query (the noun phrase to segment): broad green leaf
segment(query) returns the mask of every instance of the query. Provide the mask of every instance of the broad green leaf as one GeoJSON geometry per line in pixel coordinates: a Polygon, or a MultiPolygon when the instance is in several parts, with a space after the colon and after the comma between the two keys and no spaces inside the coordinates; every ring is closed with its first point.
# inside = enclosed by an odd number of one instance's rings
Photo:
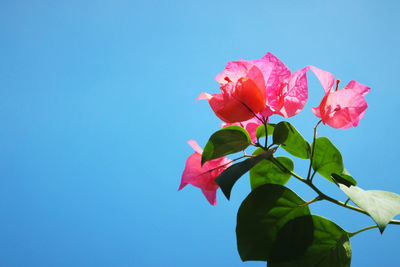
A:
{"type": "Polygon", "coordinates": [[[241,162],[235,164],[229,167],[225,170],[216,178],[215,177],[215,182],[219,185],[222,191],[228,200],[230,199],[231,189],[232,191],[233,186],[237,180],[254,166],[261,161],[270,157],[277,149],[271,149],[264,153],[260,154],[255,157],[247,159],[241,162]]]}
{"type": "Polygon", "coordinates": [[[355,179],[350,175],[346,169],[344,169],[342,173],[338,174],[336,173],[332,173],[331,176],[333,178],[337,181],[338,181],[348,186],[353,185],[357,185],[357,183],[355,179]]]}
{"type": "MultiPolygon", "coordinates": [[[[262,137],[265,137],[265,127],[262,123],[262,125],[258,126],[256,130],[256,136],[258,139],[262,137]]],[[[274,129],[276,124],[267,124],[267,126],[268,136],[273,135],[274,129]]]]}
{"type": "Polygon", "coordinates": [[[304,138],[290,123],[282,121],[276,125],[274,131],[273,136],[273,140],[274,144],[282,145],[281,147],[294,156],[304,159],[309,158],[310,154],[310,146],[304,138]]]}
{"type": "MultiPolygon", "coordinates": [[[[266,159],[256,164],[249,172],[250,176],[250,182],[252,191],[257,187],[268,183],[285,185],[289,181],[291,174],[282,170],[282,169],[277,166],[270,160],[266,159]]],[[[290,158],[284,157],[276,157],[275,159],[277,160],[284,166],[291,171],[294,171],[294,166],[293,162],[290,158]]],[[[260,148],[254,151],[253,155],[258,155],[264,151],[264,150],[260,148]]]]}
{"type": "Polygon", "coordinates": [[[202,165],[206,162],[210,160],[218,158],[241,151],[247,148],[251,143],[251,139],[247,131],[243,128],[239,126],[233,125],[221,129],[216,132],[211,136],[203,150],[201,163],[202,165]]]}
{"type": "Polygon", "coordinates": [[[359,187],[355,186],[347,186],[343,184],[338,182],[338,185],[343,192],[359,207],[367,212],[369,215],[375,222],[380,230],[382,234],[387,225],[396,215],[400,214],[400,195],[390,192],[386,191],[374,190],[364,190],[359,187]]]}
{"type": "Polygon", "coordinates": [[[327,267],[346,267],[350,266],[352,253],[348,233],[336,224],[328,219],[315,215],[306,215],[304,216],[295,218],[287,223],[280,229],[272,250],[271,257],[268,261],[268,266],[273,267],[300,267],[304,266],[327,267]]]}
{"type": "Polygon", "coordinates": [[[334,183],[331,176],[338,177],[345,180],[350,184],[356,185],[357,183],[344,167],[342,157],[340,152],[332,143],[328,138],[324,137],[320,137],[315,140],[314,158],[313,156],[312,168],[322,176],[328,180],[334,183]]]}
{"type": "Polygon", "coordinates": [[[291,190],[283,186],[274,184],[265,184],[253,190],[242,203],[239,209],[237,217],[237,225],[236,230],[238,251],[243,261],[254,260],[258,260],[265,261],[270,258],[276,238],[280,229],[289,221],[297,217],[310,214],[308,206],[302,206],[305,202],[291,190]]]}

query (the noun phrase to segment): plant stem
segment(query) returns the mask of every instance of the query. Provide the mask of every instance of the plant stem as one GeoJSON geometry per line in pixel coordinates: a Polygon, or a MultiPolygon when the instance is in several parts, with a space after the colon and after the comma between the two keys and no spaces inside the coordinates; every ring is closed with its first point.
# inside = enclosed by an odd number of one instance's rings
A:
{"type": "MultiPolygon", "coordinates": [[[[284,171],[290,173],[291,175],[307,185],[319,195],[317,197],[309,202],[304,204],[307,205],[320,200],[326,200],[337,205],[365,214],[369,216],[369,214],[364,210],[354,206],[347,204],[349,199],[345,202],[339,201],[321,192],[312,182],[312,180],[316,172],[313,173],[311,177],[310,177],[315,147],[315,142],[317,134],[317,129],[318,125],[323,121],[321,119],[314,128],[314,134],[309,168],[307,176],[307,180],[292,171],[288,170],[286,167],[273,157],[269,158],[273,163],[284,171]]],[[[371,226],[354,233],[352,234],[354,235],[363,231],[373,228],[378,226],[371,226]]],[[[400,225],[400,220],[391,220],[388,224],[395,224],[400,225]]],[[[264,147],[267,148],[267,146],[264,147]]]]}
{"type": "Polygon", "coordinates": [[[249,112],[252,113],[253,116],[257,118],[257,119],[263,123],[264,122],[263,119],[258,116],[257,115],[251,108],[242,101],[236,98],[235,99],[248,109],[249,112]]]}
{"type": "Polygon", "coordinates": [[[353,237],[353,236],[358,234],[364,231],[375,228],[379,228],[378,227],[377,225],[372,225],[374,226],[371,226],[364,228],[352,233],[349,233],[349,237],[353,237]]]}
{"type": "MultiPolygon", "coordinates": [[[[312,184],[311,180],[307,180],[303,178],[295,173],[289,170],[282,164],[274,158],[272,157],[269,159],[276,165],[283,170],[291,174],[291,175],[307,185],[317,193],[320,200],[326,200],[337,205],[365,214],[369,216],[369,214],[364,210],[359,208],[340,201],[328,196],[320,191],[314,184],[312,184]]],[[[396,224],[400,225],[400,221],[398,220],[392,220],[388,223],[391,224],[396,224]]]]}
{"type": "MultiPolygon", "coordinates": [[[[275,144],[271,144],[267,147],[267,151],[268,150],[275,144]]],[[[278,146],[279,146],[279,145],[278,144],[278,146]]]]}
{"type": "Polygon", "coordinates": [[[268,132],[267,127],[268,117],[264,120],[263,124],[265,128],[265,147],[264,145],[265,149],[269,150],[268,149],[268,132]]]}
{"type": "Polygon", "coordinates": [[[313,179],[316,173],[316,171],[314,170],[311,176],[310,181],[312,182],[313,179]]]}
{"type": "Polygon", "coordinates": [[[276,165],[284,171],[289,173],[293,176],[299,180],[303,182],[306,182],[306,180],[300,176],[293,172],[289,170],[275,158],[273,157],[271,157],[270,160],[276,165]]]}
{"type": "Polygon", "coordinates": [[[313,161],[315,146],[315,142],[317,134],[317,129],[318,125],[323,121],[321,120],[315,125],[314,129],[314,133],[312,145],[312,149],[311,153],[310,162],[309,168],[307,176],[307,180],[312,180],[313,177],[310,179],[311,170],[313,161]]]}
{"type": "Polygon", "coordinates": [[[323,200],[319,197],[321,196],[317,196],[316,198],[312,199],[312,200],[307,202],[300,205],[298,206],[301,207],[306,206],[318,201],[323,200]]]}
{"type": "Polygon", "coordinates": [[[211,169],[205,172],[200,174],[201,175],[207,173],[211,173],[213,171],[226,166],[227,165],[228,165],[234,162],[244,158],[247,157],[253,157],[253,155],[248,155],[246,154],[238,158],[234,159],[229,162],[224,164],[211,169]]]}

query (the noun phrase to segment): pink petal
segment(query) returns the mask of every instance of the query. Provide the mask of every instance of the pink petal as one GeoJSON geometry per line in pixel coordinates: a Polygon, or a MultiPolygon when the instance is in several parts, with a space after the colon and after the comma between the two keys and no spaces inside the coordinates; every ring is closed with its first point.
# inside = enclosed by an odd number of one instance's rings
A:
{"type": "Polygon", "coordinates": [[[307,101],[308,97],[308,91],[307,78],[306,74],[309,68],[310,67],[306,67],[298,71],[297,71],[291,75],[288,86],[284,87],[282,91],[282,96],[283,106],[280,111],[280,114],[286,118],[291,117],[299,113],[304,107],[307,101]]]}
{"type": "Polygon", "coordinates": [[[200,94],[199,97],[196,98],[196,100],[210,100],[212,97],[213,96],[207,93],[204,92],[200,94]]]}
{"type": "MultiPolygon", "coordinates": [[[[206,162],[202,167],[201,164],[201,154],[196,152],[189,156],[189,158],[187,159],[180,186],[178,190],[180,190],[188,184],[190,184],[201,189],[207,199],[212,205],[216,205],[216,192],[219,186],[215,183],[214,179],[221,173],[230,165],[230,161],[224,157],[206,162]]],[[[197,143],[193,142],[189,142],[196,147],[197,143]]]]}
{"type": "Polygon", "coordinates": [[[312,108],[313,113],[319,118],[321,118],[323,123],[326,124],[325,119],[327,115],[326,114],[326,104],[327,100],[330,95],[328,92],[323,98],[319,106],[315,108],[312,108]]]}
{"type": "Polygon", "coordinates": [[[257,113],[261,111],[265,108],[266,101],[265,94],[264,81],[261,72],[259,72],[260,76],[259,84],[256,83],[256,79],[245,78],[245,77],[241,78],[237,81],[234,93],[232,95],[233,98],[237,100],[248,109],[252,111],[252,113],[257,113]],[[261,85],[262,87],[257,86],[261,85]]]}
{"type": "Polygon", "coordinates": [[[339,128],[344,129],[357,126],[359,122],[363,117],[368,106],[363,96],[356,90],[341,89],[337,91],[331,91],[328,96],[326,102],[324,106],[324,113],[321,113],[323,121],[329,125],[334,128],[339,128]]]}
{"type": "Polygon", "coordinates": [[[202,154],[203,150],[198,144],[197,142],[193,140],[189,140],[188,143],[195,151],[197,153],[202,154]]]}
{"type": "Polygon", "coordinates": [[[209,103],[211,107],[214,112],[222,121],[227,122],[235,122],[248,120],[254,116],[244,105],[232,97],[225,97],[221,94],[214,94],[212,98],[210,99],[209,103]]]}
{"type": "Polygon", "coordinates": [[[253,121],[249,122],[248,121],[245,125],[245,128],[248,132],[250,136],[252,142],[255,143],[257,141],[256,132],[257,128],[262,124],[258,119],[253,119],[253,121]]]}
{"type": "Polygon", "coordinates": [[[352,126],[352,122],[351,117],[349,113],[349,109],[348,108],[344,108],[334,113],[333,116],[327,117],[325,123],[334,128],[340,128],[344,129],[348,128],[352,126]]]}
{"type": "Polygon", "coordinates": [[[360,95],[364,96],[369,92],[370,88],[370,87],[367,86],[357,82],[358,81],[353,80],[349,82],[345,88],[346,89],[351,89],[357,91],[360,95]]]}
{"type": "Polygon", "coordinates": [[[265,83],[264,78],[260,69],[249,61],[230,61],[222,72],[215,77],[215,80],[222,85],[226,84],[230,81],[236,83],[240,78],[244,77],[248,78],[252,80],[256,83],[259,88],[264,88],[265,83]]]}
{"type": "Polygon", "coordinates": [[[201,155],[197,153],[193,153],[193,154],[189,156],[186,162],[184,171],[182,175],[181,183],[178,190],[180,190],[184,188],[187,184],[189,184],[193,177],[197,176],[199,172],[201,169],[201,159],[201,155]]]}
{"type": "Polygon", "coordinates": [[[257,113],[261,111],[265,108],[265,82],[264,77],[260,69],[248,61],[232,61],[227,64],[225,69],[219,74],[215,78],[221,85],[222,94],[215,94],[211,96],[203,94],[198,98],[203,99],[208,98],[211,107],[216,115],[222,120],[230,123],[244,121],[254,117],[253,113],[257,113]]]}
{"type": "Polygon", "coordinates": [[[217,206],[216,195],[216,191],[218,190],[209,190],[201,189],[202,192],[211,205],[215,206],[216,204],[217,206]]]}
{"type": "MultiPolygon", "coordinates": [[[[253,63],[255,65],[260,69],[264,76],[267,83],[269,78],[273,72],[281,73],[282,75],[281,80],[285,80],[289,77],[291,73],[288,67],[281,61],[275,56],[272,53],[268,52],[265,56],[260,59],[256,60],[250,60],[249,62],[253,63]]],[[[270,83],[274,82],[272,80],[268,82],[270,83]]]]}
{"type": "Polygon", "coordinates": [[[242,77],[246,77],[247,71],[246,65],[242,64],[242,61],[231,61],[229,62],[228,62],[224,70],[220,73],[214,78],[217,82],[223,85],[229,82],[226,78],[227,76],[232,82],[236,83],[235,82],[242,77]]]}
{"type": "Polygon", "coordinates": [[[256,118],[252,118],[252,119],[246,121],[234,123],[222,123],[221,126],[223,128],[232,125],[237,125],[242,127],[246,129],[248,132],[250,136],[252,142],[254,143],[257,141],[256,132],[258,126],[262,124],[262,122],[256,118]]]}
{"type": "Polygon", "coordinates": [[[326,105],[348,107],[353,108],[357,108],[362,107],[367,104],[363,96],[357,92],[352,90],[348,90],[342,89],[340,90],[331,92],[329,97],[326,103],[326,105]]]}
{"type": "Polygon", "coordinates": [[[274,112],[267,104],[265,108],[265,109],[258,114],[259,115],[261,115],[258,117],[262,117],[266,118],[272,116],[274,114],[276,114],[276,112],[274,112]]]}
{"type": "Polygon", "coordinates": [[[259,60],[251,61],[262,70],[266,84],[266,95],[267,105],[270,110],[277,112],[281,109],[281,100],[280,102],[281,95],[281,91],[283,87],[289,81],[291,73],[285,64],[272,54],[270,53],[266,53],[268,54],[259,60]]]}
{"type": "Polygon", "coordinates": [[[330,73],[314,66],[310,66],[310,68],[314,73],[319,80],[326,93],[331,89],[334,83],[334,76],[330,73]]]}
{"type": "Polygon", "coordinates": [[[266,55],[260,59],[254,60],[249,60],[249,62],[250,62],[258,67],[261,71],[264,77],[266,82],[267,82],[268,78],[270,75],[274,67],[274,66],[279,63],[275,63],[278,62],[284,65],[283,63],[279,61],[276,57],[269,52],[266,55]]]}
{"type": "MultiPolygon", "coordinates": [[[[222,120],[229,123],[245,121],[254,117],[254,113],[257,113],[261,111],[265,108],[265,92],[264,88],[259,88],[255,82],[258,79],[240,78],[237,82],[234,89],[232,89],[233,85],[233,81],[221,86],[222,94],[214,94],[209,101],[209,103],[215,114],[222,120]]],[[[260,71],[258,75],[262,75],[260,71]]],[[[263,80],[261,82],[264,87],[263,80]]]]}
{"type": "Polygon", "coordinates": [[[265,82],[263,74],[261,70],[254,64],[249,61],[232,61],[228,62],[227,66],[220,74],[216,76],[216,80],[222,85],[225,85],[230,80],[234,85],[242,78],[248,78],[256,84],[258,88],[265,90],[265,82]]]}
{"type": "Polygon", "coordinates": [[[312,112],[319,118],[321,118],[320,109],[319,105],[318,107],[314,108],[312,108],[312,112]]]}
{"type": "Polygon", "coordinates": [[[355,123],[353,123],[353,127],[356,127],[361,119],[363,118],[366,112],[366,110],[368,107],[367,103],[366,106],[366,107],[364,111],[360,112],[356,120],[355,119],[355,123]]]}

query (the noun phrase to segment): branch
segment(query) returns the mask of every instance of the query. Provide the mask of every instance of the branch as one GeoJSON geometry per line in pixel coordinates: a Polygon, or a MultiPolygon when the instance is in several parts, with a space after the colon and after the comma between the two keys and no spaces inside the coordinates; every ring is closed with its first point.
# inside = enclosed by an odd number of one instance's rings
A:
{"type": "MultiPolygon", "coordinates": [[[[322,200],[326,200],[337,205],[365,214],[369,216],[369,214],[364,210],[354,206],[350,205],[348,205],[346,200],[346,203],[339,201],[333,198],[328,196],[320,191],[314,184],[312,184],[311,180],[307,180],[303,178],[295,173],[287,169],[287,168],[274,158],[269,159],[277,166],[283,170],[291,174],[291,175],[307,185],[312,189],[318,194],[318,198],[322,200]]],[[[400,220],[392,220],[388,223],[391,224],[395,224],[400,225],[400,220]]]]}

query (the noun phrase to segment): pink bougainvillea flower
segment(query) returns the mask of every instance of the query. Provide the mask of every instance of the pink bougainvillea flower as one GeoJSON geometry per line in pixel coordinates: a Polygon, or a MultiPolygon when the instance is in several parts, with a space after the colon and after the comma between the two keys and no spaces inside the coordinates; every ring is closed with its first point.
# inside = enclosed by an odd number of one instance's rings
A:
{"type": "Polygon", "coordinates": [[[250,62],[244,61],[232,61],[227,64],[225,69],[214,78],[220,83],[222,94],[212,94],[202,93],[196,100],[207,99],[213,111],[219,118],[225,122],[231,123],[245,121],[253,118],[255,113],[261,112],[265,107],[265,103],[266,99],[265,94],[265,83],[263,75],[260,69],[250,62]]]}
{"type": "Polygon", "coordinates": [[[229,62],[224,70],[214,78],[221,84],[222,94],[212,94],[202,93],[196,100],[207,99],[216,115],[225,122],[230,123],[241,122],[246,121],[255,117],[255,113],[259,113],[260,117],[268,117],[274,114],[277,114],[287,118],[295,115],[303,109],[306,103],[308,96],[308,90],[306,73],[310,67],[306,67],[293,73],[287,68],[285,64],[272,54],[268,52],[263,58],[255,60],[242,60],[229,62]]]}
{"type": "Polygon", "coordinates": [[[217,177],[229,166],[230,161],[224,157],[208,161],[201,166],[202,149],[193,139],[187,142],[196,151],[187,159],[180,186],[178,190],[183,189],[188,183],[194,186],[200,188],[210,204],[215,205],[217,204],[216,199],[216,192],[219,187],[214,180],[217,177]]]}
{"type": "Polygon", "coordinates": [[[255,118],[253,118],[251,119],[246,121],[234,123],[222,123],[222,125],[221,125],[223,128],[231,125],[237,125],[242,127],[246,129],[248,132],[251,138],[251,140],[254,144],[257,140],[256,133],[256,131],[259,125],[263,124],[262,123],[259,119],[255,118]]]}
{"type": "Polygon", "coordinates": [[[364,98],[365,95],[369,92],[370,88],[353,80],[349,82],[344,89],[338,90],[339,79],[337,80],[336,89],[332,89],[335,81],[334,76],[330,73],[315,67],[311,65],[311,69],[317,77],[325,91],[325,95],[318,107],[312,109],[313,113],[318,117],[322,119],[322,122],[334,128],[346,129],[352,127],[356,127],[361,119],[362,119],[368,106],[364,98]]]}
{"type": "Polygon", "coordinates": [[[262,59],[248,61],[250,62],[258,67],[262,72],[266,85],[266,106],[261,114],[266,117],[277,114],[287,118],[298,114],[305,106],[308,96],[308,87],[306,74],[309,68],[308,66],[302,69],[292,73],[287,66],[271,53],[269,51],[262,59]]]}

